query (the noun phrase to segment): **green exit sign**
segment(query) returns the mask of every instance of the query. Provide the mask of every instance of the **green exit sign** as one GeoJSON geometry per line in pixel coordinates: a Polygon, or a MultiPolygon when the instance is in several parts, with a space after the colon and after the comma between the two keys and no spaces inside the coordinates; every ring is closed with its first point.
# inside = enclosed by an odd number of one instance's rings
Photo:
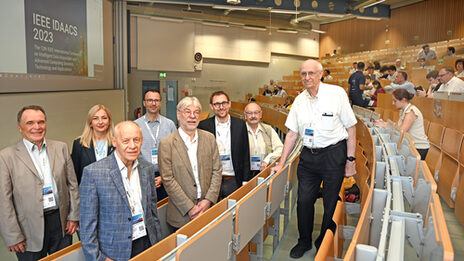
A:
{"type": "Polygon", "coordinates": [[[167,74],[164,72],[160,72],[159,74],[159,78],[166,78],[167,74]]]}

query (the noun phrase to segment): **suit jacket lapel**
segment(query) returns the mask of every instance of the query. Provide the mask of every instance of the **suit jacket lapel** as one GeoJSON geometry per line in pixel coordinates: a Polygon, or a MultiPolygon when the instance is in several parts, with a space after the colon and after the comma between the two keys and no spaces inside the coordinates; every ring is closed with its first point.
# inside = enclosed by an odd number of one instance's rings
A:
{"type": "Polygon", "coordinates": [[[90,148],[84,148],[85,152],[86,153],[88,158],[89,158],[90,162],[96,162],[96,158],[94,150],[94,145],[92,140],[90,143],[90,148]]]}
{"type": "MultiPolygon", "coordinates": [[[[189,157],[188,157],[186,145],[185,146],[184,142],[180,136],[178,130],[174,138],[174,147],[177,152],[179,156],[181,161],[186,167],[191,177],[193,178],[193,169],[192,169],[189,157]]],[[[198,146],[198,149],[200,149],[200,146],[198,146]]]]}
{"type": "Polygon", "coordinates": [[[56,148],[52,142],[47,142],[47,152],[49,160],[51,170],[53,177],[55,180],[56,183],[56,178],[54,169],[56,153],[56,148]]]}
{"type": "Polygon", "coordinates": [[[210,119],[212,119],[210,122],[210,126],[212,130],[212,132],[216,138],[216,128],[215,121],[216,123],[215,118],[215,116],[214,116],[210,119]]]}
{"type": "Polygon", "coordinates": [[[41,179],[39,174],[32,160],[22,139],[16,144],[16,150],[17,156],[39,179],[41,179]]]}
{"type": "Polygon", "coordinates": [[[234,144],[236,132],[237,131],[235,127],[236,127],[233,119],[232,116],[229,115],[230,119],[230,131],[231,147],[231,155],[233,151],[237,151],[234,148],[239,144],[234,144]]]}
{"type": "Polygon", "coordinates": [[[142,165],[139,160],[139,164],[137,168],[138,169],[140,186],[141,190],[142,198],[142,205],[144,212],[145,213],[146,213],[147,207],[147,188],[149,185],[150,184],[148,176],[149,174],[145,165],[142,165]]]}
{"type": "MultiPolygon", "coordinates": [[[[198,163],[203,162],[211,161],[211,158],[207,158],[212,156],[208,155],[203,149],[209,148],[210,145],[206,143],[206,141],[203,135],[199,130],[198,135],[198,140],[197,159],[198,163]]],[[[204,175],[203,164],[198,164],[198,174],[201,188],[207,188],[206,187],[206,181],[204,175]]],[[[203,189],[202,189],[202,195],[204,191],[203,189]]]]}
{"type": "Polygon", "coordinates": [[[123,183],[120,170],[115,157],[113,154],[112,158],[112,162],[110,168],[110,174],[111,178],[115,184],[118,191],[121,196],[124,200],[126,204],[130,211],[130,206],[123,183]]]}

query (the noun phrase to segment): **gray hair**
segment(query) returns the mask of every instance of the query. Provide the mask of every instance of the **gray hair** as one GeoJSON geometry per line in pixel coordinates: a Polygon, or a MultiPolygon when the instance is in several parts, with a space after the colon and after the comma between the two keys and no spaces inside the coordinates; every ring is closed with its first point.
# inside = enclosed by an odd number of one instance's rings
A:
{"type": "Polygon", "coordinates": [[[193,105],[199,108],[201,112],[202,109],[200,101],[196,97],[192,96],[186,96],[188,97],[184,97],[177,105],[177,110],[179,111],[183,108],[190,105],[193,105]]]}
{"type": "Polygon", "coordinates": [[[136,128],[137,128],[140,133],[141,137],[142,135],[142,134],[140,126],[136,123],[132,121],[122,121],[117,124],[114,129],[114,137],[118,137],[120,136],[120,132],[121,128],[127,127],[130,126],[136,128]]]}

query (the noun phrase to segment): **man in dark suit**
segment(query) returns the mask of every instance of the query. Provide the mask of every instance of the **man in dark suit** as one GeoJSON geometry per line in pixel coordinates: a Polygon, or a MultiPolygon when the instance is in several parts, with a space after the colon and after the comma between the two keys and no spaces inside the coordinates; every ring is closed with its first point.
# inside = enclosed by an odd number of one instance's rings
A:
{"type": "Polygon", "coordinates": [[[0,151],[0,232],[9,251],[15,252],[19,260],[37,260],[68,246],[72,243],[72,235],[78,227],[79,215],[78,211],[79,203],[79,190],[72,162],[66,144],[62,142],[45,139],[46,129],[46,116],[44,111],[40,106],[33,105],[22,108],[19,112],[17,118],[19,130],[24,138],[18,142],[0,151]]]}
{"type": "Polygon", "coordinates": [[[250,159],[248,134],[245,122],[229,115],[229,111],[231,103],[228,95],[222,91],[216,91],[210,97],[210,107],[213,111],[215,116],[200,122],[198,128],[208,131],[215,135],[223,167],[222,176],[222,180],[220,194],[221,199],[226,197],[242,185],[242,181],[247,181],[252,178],[250,171],[250,159]]]}
{"type": "Polygon", "coordinates": [[[153,245],[161,239],[161,230],[157,210],[157,200],[153,165],[139,157],[143,140],[142,134],[139,126],[135,122],[126,121],[119,123],[116,127],[112,142],[116,151],[111,155],[84,168],[80,189],[82,194],[80,209],[81,226],[80,231],[82,246],[86,260],[128,260],[153,245]]]}

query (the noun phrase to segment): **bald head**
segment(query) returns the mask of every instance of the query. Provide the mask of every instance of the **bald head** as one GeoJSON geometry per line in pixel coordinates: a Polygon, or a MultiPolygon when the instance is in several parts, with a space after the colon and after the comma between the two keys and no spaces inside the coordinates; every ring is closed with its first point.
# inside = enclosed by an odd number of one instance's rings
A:
{"type": "Polygon", "coordinates": [[[323,72],[323,69],[322,64],[315,60],[311,59],[305,61],[301,64],[300,71],[301,80],[303,85],[310,94],[316,94],[318,90],[322,76],[323,72]]]}
{"type": "Polygon", "coordinates": [[[130,129],[134,129],[141,133],[139,134],[142,135],[140,127],[135,122],[131,121],[123,121],[119,123],[118,123],[115,128],[114,135],[115,137],[119,137],[122,130],[123,131],[130,130],[130,129]]]}
{"type": "Polygon", "coordinates": [[[259,122],[261,121],[262,117],[262,111],[260,106],[256,103],[252,102],[252,103],[247,104],[244,110],[244,117],[246,121],[252,128],[256,128],[259,122]]]}
{"type": "Polygon", "coordinates": [[[112,139],[113,146],[117,149],[115,151],[120,159],[125,165],[127,168],[131,167],[134,162],[138,157],[140,155],[143,138],[141,130],[139,126],[135,123],[131,121],[124,121],[117,124],[115,128],[114,136],[112,139]]]}

